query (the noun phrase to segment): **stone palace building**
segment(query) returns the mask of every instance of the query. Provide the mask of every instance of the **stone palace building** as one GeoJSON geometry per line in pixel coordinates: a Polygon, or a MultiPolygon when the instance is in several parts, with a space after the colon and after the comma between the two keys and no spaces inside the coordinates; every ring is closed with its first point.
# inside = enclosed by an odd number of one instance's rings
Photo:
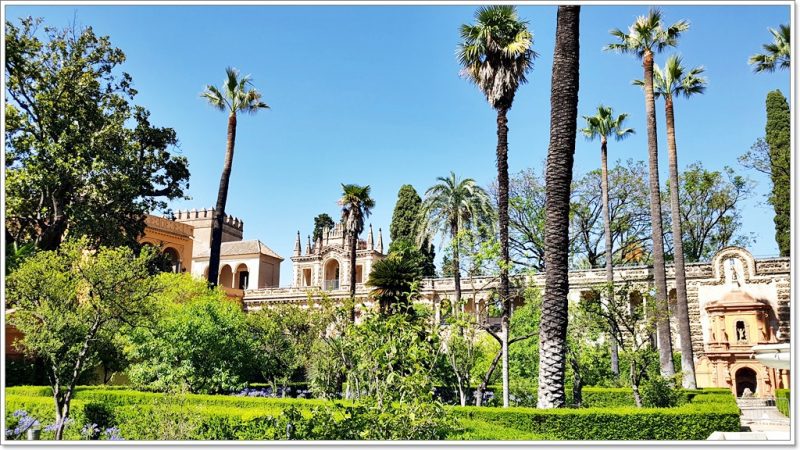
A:
{"type": "MultiPolygon", "coordinates": [[[[791,280],[790,259],[785,257],[755,259],[745,248],[727,247],[717,252],[710,262],[686,264],[686,277],[690,319],[698,387],[728,387],[740,397],[746,388],[760,396],[771,396],[776,388],[789,388],[789,371],[765,366],[754,358],[754,345],[790,343],[791,280]]],[[[220,267],[219,284],[229,295],[241,299],[244,310],[254,310],[272,305],[292,303],[310,307],[325,296],[335,301],[349,297],[349,251],[341,224],[325,231],[313,244],[309,235],[303,252],[299,231],[296,237],[292,261],[291,287],[280,287],[280,264],[284,259],[259,240],[243,240],[243,221],[229,215],[225,220],[220,267]]],[[[207,276],[210,241],[212,209],[177,211],[173,219],[148,215],[142,242],[159,247],[171,259],[173,271],[190,273],[198,278],[207,276]]],[[[375,241],[371,224],[364,239],[358,239],[356,259],[356,277],[357,315],[372,305],[368,289],[364,284],[374,264],[385,257],[381,229],[375,241]]],[[[499,320],[488,313],[498,282],[495,277],[463,276],[461,289],[466,309],[484,323],[499,320]]],[[[614,269],[615,283],[630,285],[630,302],[642,302],[653,286],[652,268],[647,266],[625,266],[614,269]]],[[[606,282],[604,269],[572,270],[569,275],[569,301],[579,301],[582,297],[594,295],[606,282]]],[[[439,318],[443,303],[454,296],[454,278],[429,278],[422,280],[420,302],[429,304],[439,318]]],[[[544,274],[511,279],[515,304],[522,304],[522,287],[533,284],[544,290],[544,274]]],[[[674,267],[667,265],[667,279],[671,308],[675,300],[674,267]]],[[[6,353],[13,352],[14,329],[6,328],[6,353]]],[[[677,323],[672,323],[674,346],[680,348],[677,323]]]]}

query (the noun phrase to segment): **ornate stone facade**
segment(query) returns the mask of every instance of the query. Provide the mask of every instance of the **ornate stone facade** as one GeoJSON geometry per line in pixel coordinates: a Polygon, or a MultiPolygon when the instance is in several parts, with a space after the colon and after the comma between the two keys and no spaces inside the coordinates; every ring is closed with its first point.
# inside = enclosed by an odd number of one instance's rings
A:
{"type": "MultiPolygon", "coordinates": [[[[713,338],[714,320],[727,320],[729,333],[735,333],[736,321],[745,320],[746,333],[757,332],[757,336],[769,336],[746,342],[748,346],[766,342],[790,342],[790,287],[791,275],[789,258],[768,258],[756,260],[747,250],[737,247],[727,247],[719,251],[710,262],[686,264],[686,271],[688,303],[694,353],[698,367],[698,384],[703,387],[711,386],[736,388],[736,371],[745,366],[753,369],[762,394],[769,395],[772,389],[788,385],[787,373],[771,373],[757,361],[749,360],[750,352],[744,347],[735,347],[734,362],[724,367],[718,364],[716,378],[711,375],[709,355],[719,355],[719,342],[713,338]],[[740,298],[742,294],[753,300],[748,306],[735,302],[730,308],[726,304],[740,298]]],[[[247,290],[243,299],[247,309],[255,309],[274,303],[306,303],[318,297],[325,285],[320,283],[325,261],[336,259],[346,267],[347,253],[337,252],[326,253],[324,245],[320,253],[306,251],[306,255],[292,257],[295,267],[293,288],[247,290]],[[307,267],[311,268],[310,284],[306,284],[302,270],[307,267]]],[[[482,316],[480,320],[492,320],[485,317],[486,305],[499,285],[496,277],[463,277],[462,282],[462,298],[467,302],[466,309],[482,316]]],[[[575,301],[606,284],[605,269],[572,270],[569,275],[569,301],[575,301]]],[[[617,267],[614,272],[615,283],[630,283],[633,297],[643,298],[641,294],[654,290],[652,268],[647,266],[617,267]]],[[[420,301],[432,305],[436,311],[442,301],[454,297],[454,278],[430,278],[422,281],[420,301]]],[[[517,303],[521,302],[521,287],[532,284],[544,289],[544,274],[529,277],[513,277],[512,284],[517,303]]],[[[359,283],[356,294],[365,307],[371,307],[368,289],[359,283]]],[[[667,281],[672,305],[675,297],[673,266],[667,265],[667,281]]],[[[348,298],[348,292],[341,286],[326,293],[333,300],[348,298]]],[[[672,320],[674,348],[680,348],[677,321],[672,320]]],[[[366,256],[368,250],[364,249],[358,254],[366,256]]],[[[300,247],[298,239],[295,251],[300,247]]]]}
{"type": "MultiPolygon", "coordinates": [[[[342,224],[337,224],[331,229],[324,229],[321,236],[312,245],[310,236],[308,236],[305,252],[301,251],[301,241],[299,230],[296,239],[294,253],[292,257],[293,267],[292,287],[299,290],[320,289],[328,291],[349,290],[350,280],[350,249],[342,224]]],[[[363,290],[363,285],[374,263],[384,258],[382,235],[379,228],[377,244],[374,243],[372,226],[370,224],[366,241],[358,239],[356,254],[356,290],[363,290]]]]}

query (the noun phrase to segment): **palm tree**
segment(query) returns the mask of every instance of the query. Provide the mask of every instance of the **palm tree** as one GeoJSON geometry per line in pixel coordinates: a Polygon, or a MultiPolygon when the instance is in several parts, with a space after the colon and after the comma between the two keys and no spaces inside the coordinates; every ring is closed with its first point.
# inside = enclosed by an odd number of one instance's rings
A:
{"type": "MultiPolygon", "coordinates": [[[[656,98],[661,97],[665,99],[665,106],[669,161],[669,190],[674,253],[674,263],[676,290],[676,316],[679,326],[683,377],[682,384],[685,389],[696,389],[696,383],[686,287],[685,262],[682,239],[682,228],[679,195],[679,179],[674,119],[673,97],[682,95],[686,98],[703,93],[706,87],[706,79],[700,75],[705,71],[702,66],[687,70],[682,64],[681,57],[672,54],[667,60],[663,70],[654,65],[654,94],[656,98]]],[[[642,86],[644,82],[637,80],[633,83],[642,86]]]]}
{"type": "Polygon", "coordinates": [[[342,222],[344,225],[344,230],[347,236],[350,249],[350,298],[352,303],[350,313],[351,321],[355,321],[355,303],[356,275],[356,254],[358,238],[364,228],[364,221],[371,213],[371,209],[375,207],[375,202],[370,196],[370,186],[361,186],[353,184],[342,184],[343,193],[338,202],[342,209],[342,222]]]}
{"type": "Polygon", "coordinates": [[[455,305],[461,304],[459,241],[459,232],[481,224],[491,225],[493,214],[491,203],[487,192],[483,189],[471,178],[459,179],[453,171],[449,177],[437,177],[438,183],[430,187],[426,192],[420,210],[419,232],[417,234],[418,243],[439,233],[452,239],[453,256],[452,260],[455,288],[455,305]]]}
{"type": "Polygon", "coordinates": [[[791,48],[790,43],[791,38],[790,31],[790,25],[786,25],[780,25],[779,30],[769,28],[769,32],[773,35],[773,43],[762,45],[766,53],[760,54],[756,54],[750,57],[749,64],[754,65],[754,72],[774,72],[776,66],[782,69],[790,69],[791,48]]]}
{"type": "Polygon", "coordinates": [[[261,95],[256,89],[251,89],[252,83],[249,75],[240,78],[238,70],[229,66],[226,70],[226,77],[221,90],[212,85],[207,85],[201,96],[207,100],[211,106],[221,111],[229,111],[228,121],[226,154],[218,192],[218,196],[212,222],[211,243],[208,276],[209,285],[216,286],[218,281],[218,277],[223,225],[235,144],[237,121],[237,113],[255,114],[259,109],[269,109],[268,105],[261,100],[261,95]]]}
{"type": "Polygon", "coordinates": [[[567,313],[569,236],[570,188],[572,181],[572,175],[577,128],[579,76],[579,24],[580,6],[571,5],[558,7],[551,87],[550,138],[546,168],[545,278],[545,291],[542,304],[540,324],[539,375],[537,408],[563,407],[565,403],[564,385],[566,350],[567,313]]]}
{"type": "MultiPolygon", "coordinates": [[[[605,258],[606,276],[611,295],[613,295],[613,263],[612,258],[613,250],[609,206],[609,193],[607,159],[607,140],[609,136],[614,136],[615,140],[620,141],[634,133],[634,129],[625,127],[624,123],[628,115],[624,113],[615,118],[611,107],[600,105],[595,116],[584,116],[586,123],[586,128],[580,130],[588,140],[593,140],[599,137],[601,142],[601,189],[605,239],[605,258]]],[[[615,376],[619,376],[619,367],[618,350],[616,340],[612,338],[611,342],[612,362],[612,372],[615,376]]]]}
{"type": "Polygon", "coordinates": [[[414,260],[396,255],[392,255],[375,263],[372,267],[366,285],[372,288],[371,295],[378,300],[380,314],[388,314],[413,311],[410,303],[416,292],[415,286],[422,277],[422,272],[420,267],[414,260]]]}
{"type": "Polygon", "coordinates": [[[681,20],[665,28],[663,24],[660,9],[651,9],[647,15],[638,17],[627,33],[617,29],[611,31],[612,36],[618,38],[619,42],[607,45],[606,49],[624,53],[631,53],[643,60],[645,101],[648,140],[650,208],[652,227],[654,278],[656,290],[656,308],[659,354],[661,374],[666,377],[672,377],[675,372],[672,356],[671,336],[667,295],[660,193],[658,165],[658,151],[653,79],[653,64],[654,52],[660,52],[671,46],[676,47],[679,35],[690,27],[687,21],[681,20]]]}
{"type": "Polygon", "coordinates": [[[501,249],[500,280],[500,294],[503,306],[501,323],[503,340],[503,366],[504,406],[508,406],[508,371],[507,350],[509,319],[511,305],[509,293],[509,280],[508,193],[509,189],[508,168],[508,139],[507,114],[512,106],[517,87],[527,82],[526,75],[532,68],[536,54],[532,49],[533,37],[527,26],[527,22],[520,19],[514,6],[506,5],[493,5],[479,8],[475,14],[476,23],[472,25],[464,24],[461,28],[461,42],[457,51],[459,61],[462,67],[461,74],[477,86],[497,113],[497,147],[496,152],[498,176],[498,217],[501,249]]]}

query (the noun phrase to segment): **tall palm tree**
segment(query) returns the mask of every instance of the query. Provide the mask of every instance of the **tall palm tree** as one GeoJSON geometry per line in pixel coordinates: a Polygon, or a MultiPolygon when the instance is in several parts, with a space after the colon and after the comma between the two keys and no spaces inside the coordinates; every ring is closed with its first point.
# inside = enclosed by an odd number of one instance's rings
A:
{"type": "Polygon", "coordinates": [[[565,373],[567,316],[569,228],[570,192],[577,130],[579,75],[579,24],[580,6],[558,6],[557,23],[551,85],[550,139],[546,167],[545,279],[545,291],[541,309],[540,330],[538,400],[536,405],[540,408],[563,407],[565,403],[564,380],[565,373]]]}
{"type": "Polygon", "coordinates": [[[606,49],[624,53],[632,53],[643,61],[644,75],[643,79],[648,140],[650,207],[652,227],[654,278],[656,290],[656,308],[659,355],[661,374],[666,377],[672,377],[675,372],[672,356],[672,350],[666,282],[660,191],[658,165],[658,151],[653,79],[654,53],[663,51],[667,47],[676,46],[680,35],[689,28],[688,22],[681,20],[665,28],[660,10],[652,8],[647,15],[638,17],[627,33],[617,29],[611,31],[612,36],[618,38],[619,42],[607,45],[606,49]]]}
{"type": "Polygon", "coordinates": [[[774,72],[776,67],[783,69],[790,69],[791,48],[790,43],[791,38],[790,29],[790,25],[780,25],[779,30],[769,28],[769,32],[773,35],[773,43],[762,45],[766,53],[756,54],[750,57],[749,64],[754,65],[754,72],[774,72]]]}
{"type": "MultiPolygon", "coordinates": [[[[610,288],[611,295],[613,295],[613,243],[611,229],[609,206],[609,193],[607,159],[607,141],[609,136],[613,136],[618,141],[622,140],[635,133],[632,128],[626,128],[624,123],[628,115],[624,113],[614,118],[612,108],[600,105],[595,116],[584,116],[586,123],[586,128],[579,130],[587,139],[592,140],[599,138],[601,143],[601,188],[605,241],[605,265],[607,282],[610,288]]],[[[615,376],[619,376],[619,365],[618,350],[616,340],[612,338],[611,342],[612,362],[612,372],[615,376]]]]}
{"type": "Polygon", "coordinates": [[[456,53],[462,68],[461,74],[477,86],[497,113],[497,145],[496,152],[498,176],[498,216],[502,261],[500,265],[500,295],[504,310],[501,321],[503,348],[503,364],[504,406],[508,406],[508,332],[511,304],[509,290],[509,278],[508,193],[509,189],[508,168],[508,139],[507,114],[512,106],[517,87],[527,82],[526,75],[532,68],[536,53],[532,50],[533,36],[527,27],[528,23],[520,19],[514,6],[506,5],[494,5],[479,8],[475,14],[476,23],[472,25],[464,24],[461,28],[461,42],[456,53]]]}
{"type": "Polygon", "coordinates": [[[342,209],[342,221],[348,241],[350,252],[350,298],[352,302],[350,313],[351,321],[355,321],[355,301],[356,279],[356,254],[358,238],[364,228],[365,219],[371,214],[371,209],[375,207],[375,202],[370,196],[370,186],[361,186],[353,184],[342,184],[343,193],[338,202],[342,209]]]}
{"type": "Polygon", "coordinates": [[[235,144],[238,113],[254,114],[261,109],[269,109],[268,105],[261,100],[261,94],[253,88],[249,75],[240,78],[238,70],[229,66],[226,70],[226,78],[223,83],[221,90],[212,85],[207,85],[201,96],[206,99],[211,106],[221,111],[228,111],[227,143],[224,163],[220,181],[217,200],[212,221],[212,227],[208,279],[209,285],[216,286],[218,281],[219,266],[223,225],[235,144]]]}
{"type": "Polygon", "coordinates": [[[451,237],[453,245],[453,257],[452,261],[455,287],[455,294],[454,305],[460,304],[461,298],[459,245],[459,232],[481,224],[491,225],[493,214],[491,202],[487,192],[482,188],[471,178],[459,179],[453,171],[449,177],[437,177],[438,183],[430,187],[426,192],[420,210],[419,232],[417,233],[418,243],[437,234],[451,237]]]}
{"type": "MultiPolygon", "coordinates": [[[[707,82],[703,76],[704,68],[700,66],[687,70],[682,64],[681,57],[672,54],[667,60],[662,71],[656,64],[654,68],[654,94],[656,98],[661,97],[665,100],[665,110],[667,131],[669,162],[669,190],[674,253],[674,263],[676,290],[676,318],[678,322],[681,341],[681,350],[683,379],[682,384],[685,389],[696,389],[696,383],[686,287],[685,262],[682,239],[682,227],[680,211],[678,161],[675,133],[673,97],[683,95],[686,99],[696,94],[702,94],[705,90],[707,82]]],[[[642,80],[636,80],[633,84],[643,86],[642,80]]]]}

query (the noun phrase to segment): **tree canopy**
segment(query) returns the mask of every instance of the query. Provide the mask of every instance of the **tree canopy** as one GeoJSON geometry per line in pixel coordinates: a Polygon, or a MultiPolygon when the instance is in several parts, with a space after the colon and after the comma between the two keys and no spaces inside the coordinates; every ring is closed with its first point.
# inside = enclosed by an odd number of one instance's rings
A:
{"type": "Polygon", "coordinates": [[[73,237],[86,236],[92,245],[134,245],[142,231],[146,213],[167,208],[166,200],[183,198],[189,175],[187,159],[169,152],[178,142],[174,129],[152,126],[147,109],[132,103],[136,93],[131,76],[118,70],[126,57],[120,49],[113,47],[108,37],[96,35],[90,27],[81,29],[44,27],[40,32],[41,19],[25,18],[18,25],[6,22],[6,117],[6,224],[13,240],[23,242],[35,242],[39,249],[54,250],[60,245],[67,232],[73,237]]]}

